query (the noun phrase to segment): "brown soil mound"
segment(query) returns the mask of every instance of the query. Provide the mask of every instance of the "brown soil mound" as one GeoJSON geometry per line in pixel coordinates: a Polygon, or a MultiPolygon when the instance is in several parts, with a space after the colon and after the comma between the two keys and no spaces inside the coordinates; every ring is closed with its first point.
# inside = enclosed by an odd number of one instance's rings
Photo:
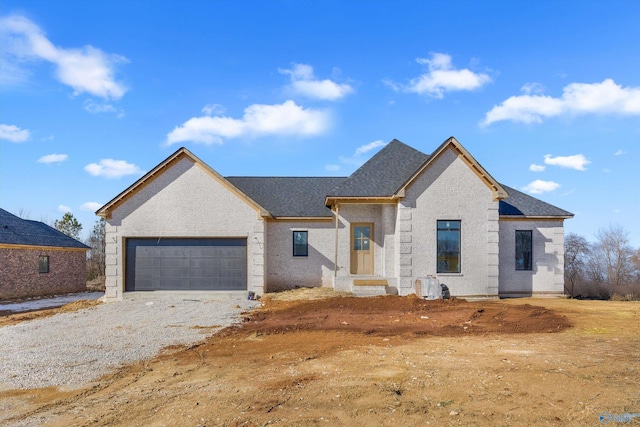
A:
{"type": "Polygon", "coordinates": [[[563,331],[572,325],[567,318],[547,309],[530,305],[507,305],[489,301],[477,302],[470,302],[460,299],[428,301],[417,297],[381,296],[369,298],[345,297],[305,301],[288,301],[267,299],[263,308],[249,314],[240,328],[241,332],[253,332],[259,334],[278,334],[296,331],[349,331],[368,335],[389,336],[393,335],[438,336],[476,335],[499,332],[503,334],[520,333],[546,333],[563,331]]]}

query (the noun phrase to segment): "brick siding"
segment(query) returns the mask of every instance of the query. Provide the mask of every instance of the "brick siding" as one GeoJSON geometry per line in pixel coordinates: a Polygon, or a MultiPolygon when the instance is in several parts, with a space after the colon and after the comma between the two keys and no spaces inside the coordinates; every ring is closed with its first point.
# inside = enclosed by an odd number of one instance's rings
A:
{"type": "Polygon", "coordinates": [[[40,249],[26,249],[0,248],[0,300],[49,295],[82,291],[86,290],[86,250],[40,249]],[[39,256],[49,256],[49,273],[39,273],[39,256]]]}

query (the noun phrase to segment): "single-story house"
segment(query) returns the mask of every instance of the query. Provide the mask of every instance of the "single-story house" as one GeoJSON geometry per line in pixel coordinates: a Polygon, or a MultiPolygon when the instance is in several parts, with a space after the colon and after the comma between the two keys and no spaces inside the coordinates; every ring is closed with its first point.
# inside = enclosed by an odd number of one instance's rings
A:
{"type": "Polygon", "coordinates": [[[417,279],[433,275],[448,286],[453,297],[508,297],[543,294],[558,295],[563,293],[564,220],[574,215],[496,181],[453,136],[428,155],[394,139],[349,177],[223,177],[185,148],[179,149],[95,213],[106,218],[106,300],[118,300],[128,292],[163,290],[203,290],[264,292],[301,287],[331,287],[360,294],[389,292],[404,295],[414,293],[417,279]]]}
{"type": "Polygon", "coordinates": [[[0,208],[0,300],[77,292],[86,290],[86,253],[89,247],[42,222],[22,219],[0,208]]]}

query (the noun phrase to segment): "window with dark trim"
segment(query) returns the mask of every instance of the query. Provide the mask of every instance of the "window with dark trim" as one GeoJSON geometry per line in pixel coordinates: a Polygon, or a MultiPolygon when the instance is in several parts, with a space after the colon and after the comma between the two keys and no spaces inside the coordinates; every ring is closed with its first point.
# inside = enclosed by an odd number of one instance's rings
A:
{"type": "Polygon", "coordinates": [[[308,231],[293,231],[293,256],[301,256],[305,257],[308,256],[308,231]]]}
{"type": "Polygon", "coordinates": [[[516,270],[532,270],[532,230],[515,230],[515,260],[516,270]]]}
{"type": "Polygon", "coordinates": [[[457,220],[437,220],[437,273],[461,273],[460,259],[461,235],[461,221],[457,220]]]}
{"type": "Polygon", "coordinates": [[[39,257],[39,273],[48,273],[49,271],[49,256],[45,256],[43,255],[39,257]]]}

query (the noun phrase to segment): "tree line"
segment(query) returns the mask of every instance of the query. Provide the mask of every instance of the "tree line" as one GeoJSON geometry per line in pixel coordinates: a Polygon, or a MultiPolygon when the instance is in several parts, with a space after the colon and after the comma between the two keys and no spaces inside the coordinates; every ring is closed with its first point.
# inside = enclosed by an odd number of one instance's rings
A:
{"type": "Polygon", "coordinates": [[[565,252],[564,256],[565,266],[565,293],[572,298],[619,299],[640,299],[640,248],[634,248],[630,245],[629,234],[621,225],[612,224],[607,228],[602,228],[596,233],[594,242],[588,242],[585,238],[574,233],[568,234],[565,238],[565,252]]]}

